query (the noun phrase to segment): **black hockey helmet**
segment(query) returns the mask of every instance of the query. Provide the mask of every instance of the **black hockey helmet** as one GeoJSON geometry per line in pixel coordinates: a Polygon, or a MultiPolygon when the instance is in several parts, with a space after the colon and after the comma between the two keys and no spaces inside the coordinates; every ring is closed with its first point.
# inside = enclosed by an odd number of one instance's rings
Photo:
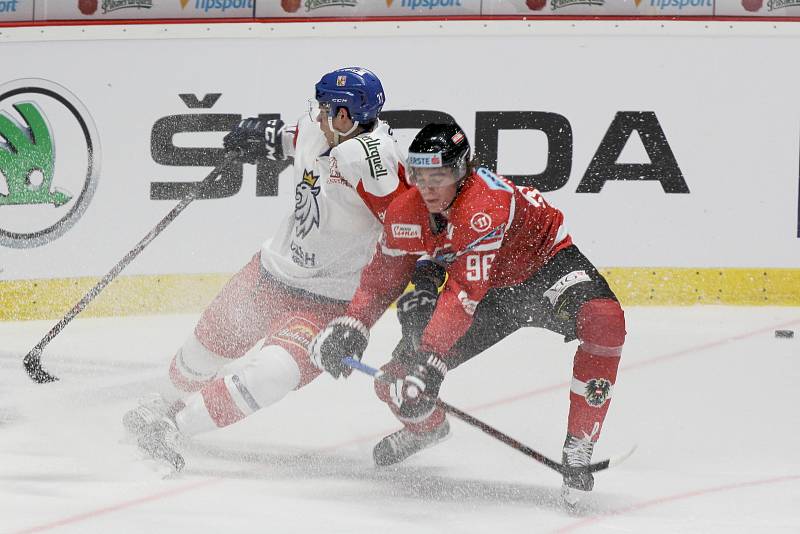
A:
{"type": "Polygon", "coordinates": [[[444,124],[440,123],[431,123],[422,128],[412,141],[409,147],[407,162],[408,179],[410,184],[417,185],[420,177],[419,169],[449,168],[452,173],[438,173],[434,186],[461,182],[467,173],[467,165],[470,158],[470,147],[469,142],[463,130],[455,123],[444,124]]]}

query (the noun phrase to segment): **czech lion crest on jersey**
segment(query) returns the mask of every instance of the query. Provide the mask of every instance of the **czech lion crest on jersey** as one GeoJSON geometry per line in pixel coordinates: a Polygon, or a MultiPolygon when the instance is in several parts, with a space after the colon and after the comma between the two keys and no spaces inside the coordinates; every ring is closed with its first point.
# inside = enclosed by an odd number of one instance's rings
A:
{"type": "Polygon", "coordinates": [[[317,197],[320,191],[320,187],[316,185],[319,177],[314,175],[312,171],[306,170],[305,169],[302,180],[296,187],[295,196],[295,207],[294,214],[296,235],[301,239],[308,235],[314,226],[319,227],[320,220],[319,205],[318,207],[317,197]]]}
{"type": "Polygon", "coordinates": [[[596,379],[591,379],[586,382],[585,397],[589,405],[596,407],[602,406],[610,396],[611,390],[611,383],[609,380],[602,378],[594,378],[596,379]]]}

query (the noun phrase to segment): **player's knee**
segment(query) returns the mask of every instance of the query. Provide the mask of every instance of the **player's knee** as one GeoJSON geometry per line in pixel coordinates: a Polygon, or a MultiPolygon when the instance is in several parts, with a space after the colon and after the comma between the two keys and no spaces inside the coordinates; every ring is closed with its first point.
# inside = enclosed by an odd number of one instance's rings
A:
{"type": "Polygon", "coordinates": [[[284,347],[277,345],[266,345],[256,353],[247,355],[240,361],[231,366],[235,368],[232,372],[231,377],[240,400],[245,402],[252,411],[270,405],[284,397],[287,393],[295,389],[300,383],[301,372],[294,358],[284,347]]]}
{"type": "Polygon", "coordinates": [[[194,333],[189,336],[173,358],[170,365],[169,374],[171,382],[181,392],[192,392],[200,390],[216,373],[222,366],[230,361],[226,358],[217,354],[204,346],[194,333]]]}
{"type": "Polygon", "coordinates": [[[619,303],[611,299],[595,299],[584,303],[577,315],[577,336],[587,351],[596,355],[620,356],[626,333],[624,313],[619,303]]]}

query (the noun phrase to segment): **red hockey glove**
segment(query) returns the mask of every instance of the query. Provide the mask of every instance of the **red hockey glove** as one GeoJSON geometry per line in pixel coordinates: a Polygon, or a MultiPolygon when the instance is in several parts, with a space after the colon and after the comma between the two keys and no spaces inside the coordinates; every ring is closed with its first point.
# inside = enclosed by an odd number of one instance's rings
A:
{"type": "Polygon", "coordinates": [[[420,420],[427,417],[434,411],[440,386],[447,372],[447,367],[443,360],[433,353],[418,353],[420,363],[412,366],[411,371],[402,379],[398,378],[390,387],[390,395],[395,405],[399,408],[398,413],[402,418],[420,420]]]}

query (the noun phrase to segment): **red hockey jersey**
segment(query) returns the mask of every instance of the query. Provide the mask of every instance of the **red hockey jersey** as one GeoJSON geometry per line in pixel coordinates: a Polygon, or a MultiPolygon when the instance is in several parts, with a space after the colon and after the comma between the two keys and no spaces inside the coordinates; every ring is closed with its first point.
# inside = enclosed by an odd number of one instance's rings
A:
{"type": "Polygon", "coordinates": [[[423,335],[421,350],[445,354],[470,326],[475,308],[490,288],[517,284],[527,279],[557,252],[571,244],[571,239],[564,226],[562,213],[547,203],[536,189],[518,186],[484,168],[480,168],[467,178],[449,212],[446,228],[435,235],[432,231],[429,213],[417,189],[412,188],[395,199],[388,208],[378,251],[362,273],[359,287],[350,305],[349,313],[371,326],[408,284],[416,261],[428,257],[447,268],[448,278],[437,304],[435,312],[423,335]]]}

